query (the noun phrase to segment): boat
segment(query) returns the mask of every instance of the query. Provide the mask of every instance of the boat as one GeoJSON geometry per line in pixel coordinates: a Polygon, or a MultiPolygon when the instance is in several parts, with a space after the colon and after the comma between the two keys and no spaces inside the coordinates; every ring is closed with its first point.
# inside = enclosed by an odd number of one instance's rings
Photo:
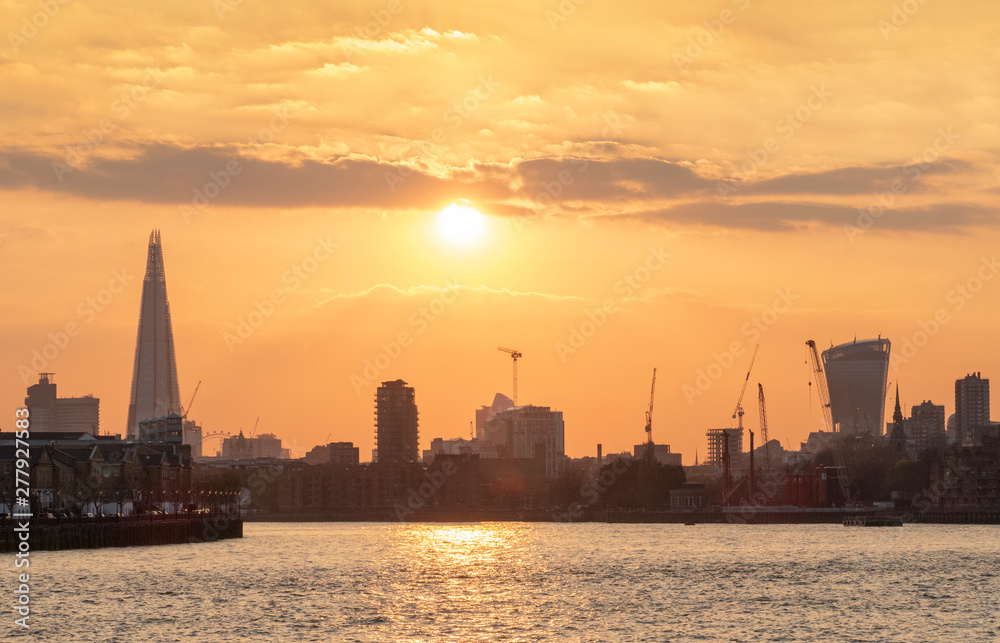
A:
{"type": "Polygon", "coordinates": [[[843,520],[843,526],[867,526],[871,527],[888,526],[903,526],[903,521],[901,515],[889,514],[878,514],[874,515],[862,515],[845,517],[843,520]]]}

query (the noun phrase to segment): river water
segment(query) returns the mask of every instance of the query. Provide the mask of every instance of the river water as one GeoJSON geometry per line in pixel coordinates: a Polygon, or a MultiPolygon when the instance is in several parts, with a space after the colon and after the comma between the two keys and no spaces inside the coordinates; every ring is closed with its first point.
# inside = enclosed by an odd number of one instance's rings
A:
{"type": "MultiPolygon", "coordinates": [[[[752,641],[1000,641],[1000,526],[910,525],[891,528],[844,527],[837,525],[656,525],[513,523],[428,525],[365,523],[248,523],[243,539],[196,545],[32,553],[30,632],[15,627],[12,600],[7,600],[5,631],[12,640],[157,642],[162,641],[752,641]]],[[[8,598],[15,586],[12,556],[5,574],[8,598]]]]}

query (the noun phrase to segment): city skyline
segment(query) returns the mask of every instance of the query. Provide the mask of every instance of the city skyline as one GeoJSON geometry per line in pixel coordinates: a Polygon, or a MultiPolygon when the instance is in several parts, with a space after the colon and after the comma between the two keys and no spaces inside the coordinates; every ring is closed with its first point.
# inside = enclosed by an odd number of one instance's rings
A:
{"type": "MultiPolygon", "coordinates": [[[[138,364],[142,347],[143,329],[142,318],[144,314],[148,318],[152,317],[151,311],[157,309],[157,305],[161,308],[165,308],[166,312],[166,331],[162,327],[165,319],[159,319],[159,325],[155,328],[161,335],[166,333],[171,336],[170,347],[170,363],[172,368],[168,370],[172,373],[176,371],[176,360],[173,354],[172,347],[172,332],[170,334],[169,307],[166,301],[165,284],[163,264],[164,264],[162,247],[158,230],[154,230],[149,237],[149,246],[147,254],[147,259],[145,275],[142,292],[142,305],[140,306],[139,331],[139,338],[136,343],[135,348],[135,355],[136,365],[133,370],[132,387],[134,397],[136,382],[138,364]]],[[[826,369],[831,365],[833,356],[840,358],[852,351],[856,352],[867,353],[869,344],[875,345],[876,352],[884,352],[887,356],[889,352],[889,339],[878,338],[880,339],[860,340],[856,338],[852,341],[835,346],[831,342],[831,347],[823,352],[824,369],[826,369]],[[831,362],[827,361],[831,358],[831,362]]],[[[604,451],[610,453],[616,451],[629,451],[629,448],[617,449],[617,443],[613,438],[609,440],[607,435],[604,436],[598,435],[598,440],[594,446],[596,450],[596,444],[611,445],[611,448],[604,451]]],[[[461,433],[450,434],[446,433],[435,433],[432,435],[425,434],[425,443],[419,446],[429,446],[431,440],[437,438],[442,438],[447,439],[461,437],[461,433]]],[[[296,449],[303,452],[290,454],[293,457],[300,457],[306,454],[304,452],[313,446],[325,444],[321,442],[317,442],[313,444],[300,444],[296,438],[291,439],[296,445],[296,449]]],[[[838,397],[843,397],[842,404],[847,400],[847,393],[842,393],[838,394],[836,391],[836,385],[831,386],[834,392],[831,395],[834,401],[834,406],[836,411],[838,397]]],[[[955,385],[956,393],[959,386],[963,381],[967,381],[972,377],[979,378],[979,373],[972,375],[967,375],[964,380],[956,378],[955,385]]],[[[580,453],[565,453],[571,457],[577,457],[593,455],[584,451],[580,453]]],[[[888,375],[888,371],[881,371],[879,375],[873,380],[883,381],[888,375]]],[[[681,453],[686,457],[685,464],[691,464],[694,456],[687,452],[681,453]]],[[[797,442],[793,443],[787,440],[786,435],[786,442],[782,445],[793,449],[797,448],[797,442]]],[[[385,384],[391,384],[396,385],[400,384],[400,380],[394,381],[388,381],[382,382],[383,388],[385,384]]],[[[517,408],[525,408],[531,406],[534,402],[525,402],[517,408]]],[[[472,414],[479,420],[478,414],[482,411],[479,409],[472,409],[472,414]]],[[[699,446],[696,441],[693,441],[695,454],[700,451],[699,446]]],[[[121,280],[122,276],[128,273],[124,269],[115,277],[121,280]]],[[[846,372],[845,374],[835,376],[840,380],[847,382],[850,378],[844,379],[846,372]]],[[[416,453],[419,449],[417,445],[411,445],[410,450],[416,453]]],[[[987,395],[985,403],[987,410],[989,405],[988,394],[988,384],[986,388],[987,395]]],[[[824,430],[824,427],[821,425],[816,427],[811,427],[811,430],[824,430]]],[[[755,428],[751,419],[746,425],[751,429],[755,428]]],[[[498,399],[502,399],[505,397],[501,391],[496,394],[498,399]]],[[[679,450],[676,444],[672,444],[672,450],[677,453],[679,450]]],[[[381,348],[385,349],[387,354],[393,352],[383,344],[381,348]]],[[[887,364],[891,362],[891,358],[887,357],[881,360],[887,364]]],[[[887,385],[885,388],[886,394],[882,399],[888,399],[889,395],[887,385]]],[[[244,427],[240,427],[240,429],[230,431],[233,436],[244,427]]],[[[145,347],[147,353],[154,347],[147,345],[145,347]]],[[[409,459],[414,460],[419,459],[410,453],[409,459]]],[[[837,424],[837,414],[835,411],[834,416],[835,427],[837,424]]],[[[829,382],[830,374],[825,370],[824,372],[829,382]]],[[[724,427],[703,427],[712,430],[724,427]]],[[[173,382],[173,386],[176,387],[176,376],[174,376],[173,382]]],[[[671,444],[666,441],[661,441],[657,444],[671,444]]],[[[114,433],[114,430],[106,430],[105,433],[114,433]]],[[[258,306],[258,310],[263,318],[263,313],[258,306]]],[[[881,428],[881,423],[873,425],[881,428]]],[[[781,440],[781,436],[775,436],[771,436],[781,440]]],[[[875,403],[874,398],[868,403],[875,403]]],[[[735,426],[737,422],[732,422],[731,425],[735,426]]],[[[402,344],[399,349],[406,348],[402,344]]],[[[164,347],[160,346],[160,353],[164,347]]],[[[741,354],[740,356],[745,358],[747,356],[741,354]]],[[[899,403],[897,398],[892,399],[899,403]]],[[[847,411],[841,410],[840,413],[844,413],[847,411]]],[[[807,434],[802,436],[803,441],[807,434]]],[[[494,399],[494,405],[498,401],[494,399]]],[[[819,400],[815,400],[818,406],[819,400]]],[[[940,405],[946,408],[948,405],[940,405]]],[[[561,411],[557,414],[561,417],[561,411]]],[[[352,443],[355,440],[347,440],[352,443]]],[[[364,447],[364,441],[360,443],[364,447]]],[[[483,406],[481,409],[490,407],[483,406]]],[[[151,417],[159,414],[154,413],[151,417]]],[[[850,429],[846,432],[853,432],[850,429]]],[[[373,449],[373,456],[376,449],[373,449]]],[[[149,340],[145,344],[150,344],[149,340]]],[[[951,415],[951,413],[946,413],[946,415],[951,415]]],[[[875,434],[880,434],[876,430],[875,434]]],[[[456,287],[455,284],[450,287],[456,287]]],[[[405,385],[404,381],[401,385],[405,385]]],[[[332,431],[329,435],[333,435],[332,431]]]]}
{"type": "Polygon", "coordinates": [[[39,372],[56,372],[62,395],[101,397],[103,430],[126,425],[127,390],[142,279],[141,242],[154,227],[162,232],[171,282],[171,311],[182,402],[203,382],[193,414],[207,433],[251,428],[278,433],[301,454],[327,437],[373,449],[370,402],[379,383],[402,377],[421,392],[421,433],[428,438],[466,435],[476,410],[500,392],[512,396],[510,361],[496,346],[520,350],[518,403],[545,405],[564,413],[568,455],[626,451],[643,439],[651,368],[659,368],[652,437],[692,463],[708,429],[728,427],[753,347],[761,344],[751,380],[767,388],[770,435],[793,447],[824,424],[815,394],[810,401],[804,340],[815,339],[820,350],[855,338],[888,337],[893,343],[888,385],[900,383],[904,408],[928,399],[954,413],[954,380],[1000,363],[1000,348],[989,341],[1000,307],[996,248],[1000,91],[985,82],[997,65],[995,4],[922,5],[912,14],[865,2],[763,5],[742,1],[703,6],[488,3],[475,7],[368,2],[302,8],[183,2],[136,17],[128,5],[112,3],[93,16],[72,2],[24,34],[21,8],[2,9],[14,37],[0,56],[0,81],[9,89],[0,166],[0,270],[5,276],[0,405],[14,408],[39,372]]]}

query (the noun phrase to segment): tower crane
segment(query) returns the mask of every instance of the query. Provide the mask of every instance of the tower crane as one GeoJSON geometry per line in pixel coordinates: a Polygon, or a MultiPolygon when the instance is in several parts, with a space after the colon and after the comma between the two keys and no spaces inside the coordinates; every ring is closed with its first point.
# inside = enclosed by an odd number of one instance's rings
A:
{"type": "Polygon", "coordinates": [[[510,354],[513,362],[513,408],[514,434],[517,435],[519,431],[518,417],[519,413],[517,403],[517,360],[522,357],[522,353],[516,350],[502,347],[498,347],[498,350],[510,354]]]}
{"type": "Polygon", "coordinates": [[[646,421],[645,428],[647,440],[647,456],[652,457],[653,453],[652,426],[652,418],[654,399],[656,372],[656,368],[654,367],[653,372],[649,405],[646,414],[646,421]]]}
{"type": "Polygon", "coordinates": [[[820,403],[823,409],[825,426],[826,430],[833,432],[835,429],[832,419],[831,404],[825,376],[815,342],[807,339],[806,344],[810,351],[812,366],[811,370],[812,374],[812,380],[816,381],[820,403]]]}
{"type": "MultiPolygon", "coordinates": [[[[832,432],[836,430],[832,417],[831,402],[825,376],[815,342],[807,339],[806,344],[809,349],[812,362],[812,377],[816,382],[820,401],[824,414],[824,423],[827,430],[832,432]]],[[[846,502],[851,502],[849,477],[850,471],[842,443],[836,442],[833,446],[833,451],[836,464],[839,471],[838,480],[846,502]]]]}
{"type": "Polygon", "coordinates": [[[768,441],[768,432],[765,401],[764,391],[761,383],[758,383],[759,393],[759,411],[760,429],[762,436],[765,460],[765,470],[770,472],[771,466],[771,462],[768,441]]]}
{"type": "Polygon", "coordinates": [[[522,353],[512,349],[502,347],[498,347],[499,351],[505,352],[511,355],[513,363],[513,399],[514,407],[517,408],[517,360],[522,357],[522,353]]]}
{"type": "Polygon", "coordinates": [[[188,413],[193,402],[197,394],[199,389],[202,382],[200,380],[196,386],[194,391],[187,404],[181,408],[182,413],[181,414],[183,419],[187,419],[188,413]]]}
{"type": "Polygon", "coordinates": [[[743,419],[744,411],[741,405],[756,355],[759,348],[759,344],[756,344],[742,389],[734,411],[733,418],[738,418],[738,428],[743,429],[743,419]]]}

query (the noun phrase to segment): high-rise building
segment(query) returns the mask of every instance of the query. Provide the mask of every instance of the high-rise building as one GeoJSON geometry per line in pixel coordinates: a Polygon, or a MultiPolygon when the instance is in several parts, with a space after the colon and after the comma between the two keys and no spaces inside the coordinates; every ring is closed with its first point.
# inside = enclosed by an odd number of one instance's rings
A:
{"type": "Polygon", "coordinates": [[[484,435],[486,440],[496,445],[498,456],[509,458],[530,459],[542,459],[545,463],[545,475],[549,478],[557,477],[563,471],[565,429],[562,412],[552,410],[548,407],[527,405],[508,409],[498,413],[490,420],[485,423],[484,435]]]}
{"type": "Polygon", "coordinates": [[[485,426],[487,422],[493,419],[496,414],[513,407],[513,401],[508,397],[501,393],[497,393],[491,406],[484,406],[476,410],[476,414],[475,437],[480,440],[485,439],[485,426]]]}
{"type": "Polygon", "coordinates": [[[170,313],[166,290],[163,256],[159,230],[154,230],[150,236],[147,255],[147,265],[143,285],[133,370],[127,430],[129,439],[137,439],[139,435],[139,423],[147,419],[182,412],[180,399],[170,313]]]}
{"type": "Polygon", "coordinates": [[[971,440],[975,429],[989,426],[990,419],[989,378],[984,380],[978,372],[955,381],[955,441],[957,445],[962,445],[971,440]]]}
{"type": "Polygon", "coordinates": [[[33,432],[86,432],[95,436],[99,435],[99,399],[89,395],[81,397],[61,398],[57,397],[57,388],[52,373],[39,373],[39,383],[28,387],[25,405],[29,412],[33,432]]]}
{"type": "Polygon", "coordinates": [[[821,354],[828,386],[834,430],[848,434],[882,435],[883,427],[888,369],[891,344],[889,340],[880,338],[855,341],[832,347],[821,354]]]}
{"type": "Polygon", "coordinates": [[[708,454],[703,464],[707,465],[722,466],[723,462],[722,456],[726,451],[727,446],[726,444],[727,440],[726,435],[728,435],[728,451],[731,456],[737,456],[743,452],[743,432],[745,431],[741,428],[725,428],[721,429],[710,429],[705,433],[708,440],[708,454]]]}
{"type": "Polygon", "coordinates": [[[419,460],[418,443],[418,415],[414,388],[407,385],[405,381],[398,379],[394,381],[386,381],[376,390],[376,456],[378,462],[404,461],[416,462],[419,460]]]}
{"type": "Polygon", "coordinates": [[[929,401],[924,401],[919,405],[911,406],[911,417],[909,421],[909,430],[907,434],[912,446],[912,453],[917,455],[930,448],[943,446],[945,442],[945,409],[943,405],[936,405],[929,401]]]}

